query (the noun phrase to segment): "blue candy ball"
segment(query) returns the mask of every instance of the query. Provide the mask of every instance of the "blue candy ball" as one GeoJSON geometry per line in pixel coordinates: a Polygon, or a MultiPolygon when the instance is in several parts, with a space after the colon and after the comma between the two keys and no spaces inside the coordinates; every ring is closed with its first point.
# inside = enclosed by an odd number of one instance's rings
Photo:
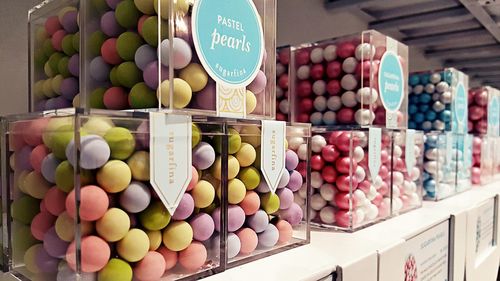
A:
{"type": "Polygon", "coordinates": [[[442,79],[442,80],[448,83],[449,84],[451,84],[452,83],[453,73],[452,71],[444,71],[441,73],[442,79]]]}
{"type": "Polygon", "coordinates": [[[424,187],[426,191],[435,192],[436,184],[435,180],[431,178],[424,182],[424,187]]]}
{"type": "Polygon", "coordinates": [[[415,114],[413,119],[415,119],[413,120],[417,123],[422,123],[425,119],[425,115],[423,113],[419,112],[415,114]]]}
{"type": "Polygon", "coordinates": [[[436,112],[432,111],[428,111],[426,115],[426,120],[430,121],[434,121],[437,117],[437,116],[436,112]]]}
{"type": "Polygon", "coordinates": [[[451,111],[449,110],[445,110],[439,113],[439,120],[440,120],[446,123],[449,122],[450,122],[451,118],[451,111]]]}
{"type": "Polygon", "coordinates": [[[420,104],[418,108],[418,111],[423,113],[427,113],[425,112],[429,111],[429,105],[427,104],[420,104]]]}
{"type": "Polygon", "coordinates": [[[412,121],[408,121],[408,127],[411,129],[417,129],[417,125],[416,123],[412,121]]]}
{"type": "Polygon", "coordinates": [[[421,74],[420,77],[420,83],[424,85],[428,84],[429,83],[430,75],[429,73],[424,73],[426,74],[421,74]]]}
{"type": "Polygon", "coordinates": [[[418,109],[418,107],[416,105],[412,104],[410,104],[408,108],[408,112],[410,115],[413,114],[417,113],[418,109]]]}
{"type": "Polygon", "coordinates": [[[428,103],[432,100],[432,96],[430,94],[426,93],[421,93],[423,94],[419,95],[419,103],[428,103]]]}
{"type": "Polygon", "coordinates": [[[423,179],[421,180],[426,181],[431,178],[431,175],[429,173],[425,172],[423,174],[423,179]]]}
{"type": "Polygon", "coordinates": [[[417,104],[419,101],[419,96],[417,95],[411,94],[409,97],[409,104],[417,104]]]}
{"type": "Polygon", "coordinates": [[[420,82],[420,80],[419,75],[411,75],[409,78],[409,84],[412,86],[418,85],[420,82]]]}

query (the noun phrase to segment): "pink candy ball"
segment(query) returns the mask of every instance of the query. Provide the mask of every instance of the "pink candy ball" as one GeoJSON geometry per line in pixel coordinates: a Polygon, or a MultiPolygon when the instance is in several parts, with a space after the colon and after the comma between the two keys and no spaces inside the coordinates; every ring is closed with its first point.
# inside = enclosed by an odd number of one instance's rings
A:
{"type": "Polygon", "coordinates": [[[149,251],[144,258],[135,265],[134,270],[134,278],[139,281],[160,280],[164,273],[166,269],[166,264],[163,255],[158,252],[154,251],[149,251]]]}
{"type": "Polygon", "coordinates": [[[357,221],[357,216],[355,212],[351,212],[346,210],[340,210],[336,212],[335,216],[336,224],[341,227],[345,227],[345,228],[353,226],[351,222],[353,222],[357,221]]]}
{"type": "Polygon", "coordinates": [[[31,223],[31,232],[34,238],[38,240],[43,241],[43,238],[46,232],[54,225],[56,218],[56,217],[51,214],[47,212],[41,212],[34,217],[31,223]]]}
{"type": "Polygon", "coordinates": [[[333,62],[328,63],[326,71],[327,76],[330,78],[338,78],[340,75],[342,71],[342,66],[340,62],[336,61],[331,61],[333,62]]]}
{"type": "Polygon", "coordinates": [[[53,35],[56,31],[60,30],[62,27],[57,16],[52,16],[48,18],[47,19],[45,23],[45,29],[49,35],[53,35]]]}
{"type": "Polygon", "coordinates": [[[57,31],[52,35],[51,41],[53,48],[58,51],[62,51],[62,41],[65,36],[66,36],[66,32],[62,29],[57,31]]]}
{"type": "Polygon", "coordinates": [[[354,43],[350,42],[344,42],[340,44],[339,43],[337,50],[337,54],[339,57],[344,59],[350,57],[354,56],[356,47],[354,43]]]}

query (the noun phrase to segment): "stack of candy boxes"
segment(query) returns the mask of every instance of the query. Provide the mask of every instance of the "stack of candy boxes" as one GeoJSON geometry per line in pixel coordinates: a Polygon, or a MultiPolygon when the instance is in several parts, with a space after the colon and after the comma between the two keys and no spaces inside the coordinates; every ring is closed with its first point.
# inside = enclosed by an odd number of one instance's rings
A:
{"type": "Polygon", "coordinates": [[[472,182],[475,184],[485,184],[491,182],[497,173],[500,160],[498,156],[496,147],[498,143],[499,132],[500,92],[498,89],[488,86],[470,89],[469,94],[469,133],[473,134],[473,155],[472,182]]]}
{"type": "Polygon", "coordinates": [[[467,96],[468,86],[468,76],[452,67],[440,70],[418,72],[410,74],[409,81],[409,102],[408,111],[410,118],[408,124],[410,128],[422,130],[426,132],[423,184],[425,191],[425,198],[429,200],[440,200],[470,188],[472,157],[472,136],[467,134],[468,102],[467,96]]]}
{"type": "MultiPolygon", "coordinates": [[[[285,115],[287,108],[291,122],[310,122],[313,126],[313,136],[311,140],[311,222],[314,227],[347,231],[353,231],[406,211],[420,207],[422,203],[422,174],[424,138],[422,132],[406,131],[407,113],[407,71],[408,47],[371,29],[361,34],[278,49],[277,54],[277,71],[284,71],[277,78],[277,88],[288,96],[289,104],[280,100],[278,111],[285,115]],[[385,86],[379,88],[379,82],[385,86]],[[288,64],[289,73],[285,72],[288,64]]],[[[303,161],[307,157],[305,147],[299,147],[298,156],[303,161]]]]}
{"type": "Polygon", "coordinates": [[[198,279],[253,260],[308,243],[310,238],[309,213],[309,179],[310,125],[281,123],[271,120],[275,118],[275,24],[276,0],[234,1],[221,7],[210,0],[189,1],[117,0],[73,1],[51,0],[30,11],[30,101],[32,114],[7,116],[2,123],[2,201],[4,216],[4,254],[10,275],[25,280],[159,280],[198,279]],[[210,24],[198,24],[205,16],[210,18],[210,24]],[[299,149],[306,157],[299,160],[299,149]]]}

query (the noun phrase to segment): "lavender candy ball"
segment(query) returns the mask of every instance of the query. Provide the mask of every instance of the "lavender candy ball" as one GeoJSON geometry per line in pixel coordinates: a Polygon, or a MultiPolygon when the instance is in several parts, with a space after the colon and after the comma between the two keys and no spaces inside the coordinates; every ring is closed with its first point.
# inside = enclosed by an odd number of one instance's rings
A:
{"type": "Polygon", "coordinates": [[[215,83],[211,82],[209,82],[203,89],[195,95],[194,96],[193,106],[196,108],[206,110],[215,110],[216,106],[216,90],[215,83]]]}
{"type": "Polygon", "coordinates": [[[263,232],[267,227],[269,223],[269,218],[266,212],[262,210],[258,210],[255,214],[252,215],[247,217],[246,221],[247,225],[251,228],[257,233],[263,232]]]}
{"type": "Polygon", "coordinates": [[[62,161],[58,160],[52,153],[46,156],[42,161],[41,168],[41,172],[43,176],[48,182],[55,183],[55,171],[57,167],[61,162],[62,161]]]}
{"type": "Polygon", "coordinates": [[[287,209],[291,206],[294,201],[294,197],[293,193],[290,189],[286,188],[282,188],[277,191],[277,195],[279,196],[280,202],[280,210],[287,209]]]}
{"type": "Polygon", "coordinates": [[[100,56],[93,58],[90,64],[89,68],[90,72],[90,76],[95,80],[99,82],[103,82],[108,80],[111,69],[111,66],[105,62],[101,56],[100,56]]]}
{"type": "Polygon", "coordinates": [[[50,110],[64,108],[72,107],[72,105],[71,101],[70,101],[65,98],[61,96],[58,97],[47,100],[47,101],[45,106],[46,110],[50,110]]]}
{"type": "Polygon", "coordinates": [[[149,121],[144,121],[137,127],[136,140],[137,150],[139,150],[148,149],[150,140],[149,133],[149,121]]]}
{"type": "Polygon", "coordinates": [[[79,92],[79,82],[77,78],[73,77],[70,77],[63,80],[60,87],[61,96],[69,100],[72,100],[79,92]]]}
{"type": "MultiPolygon", "coordinates": [[[[236,205],[229,205],[228,210],[228,231],[230,232],[234,232],[242,227],[245,221],[245,214],[243,210],[240,206],[236,205]]],[[[215,226],[215,230],[219,231],[220,233],[220,225],[221,227],[220,218],[220,207],[217,207],[212,213],[212,217],[214,221],[215,226]]]]}
{"type": "Polygon", "coordinates": [[[299,159],[297,155],[294,151],[289,149],[289,150],[286,151],[285,160],[285,165],[287,170],[290,171],[295,170],[299,162],[299,159]]]}
{"type": "Polygon", "coordinates": [[[263,232],[258,234],[258,246],[264,248],[269,248],[274,246],[278,242],[279,236],[279,232],[277,228],[272,224],[268,224],[267,228],[263,232]]]}
{"type": "MultiPolygon", "coordinates": [[[[156,61],[151,62],[144,68],[143,73],[143,79],[147,86],[154,90],[158,89],[158,61],[154,60],[156,61]]],[[[161,77],[162,81],[166,80],[169,78],[169,74],[168,67],[166,67],[162,65],[161,72],[161,77]]]]}
{"type": "Polygon", "coordinates": [[[267,79],[263,71],[259,70],[256,77],[255,78],[248,86],[247,89],[256,94],[261,93],[265,88],[267,83],[267,79]]]}
{"type": "Polygon", "coordinates": [[[150,189],[146,185],[141,182],[133,181],[129,185],[120,195],[119,202],[122,207],[129,213],[137,213],[141,212],[146,209],[149,205],[151,200],[151,196],[150,189]]]}
{"type": "MultiPolygon", "coordinates": [[[[109,159],[111,153],[110,148],[108,144],[101,136],[95,135],[82,136],[80,142],[80,168],[91,170],[99,168],[106,164],[109,159]]],[[[65,152],[69,162],[74,168],[76,165],[75,144],[73,139],[66,148],[65,152]]]]}
{"type": "Polygon", "coordinates": [[[108,36],[112,37],[116,37],[118,36],[125,31],[124,28],[119,25],[116,20],[114,11],[107,11],[101,18],[101,19],[100,23],[102,32],[108,36]]]}
{"type": "Polygon", "coordinates": [[[107,5],[112,9],[115,10],[117,5],[123,0],[105,0],[107,5]]]}
{"type": "Polygon", "coordinates": [[[291,191],[295,192],[299,190],[303,183],[303,179],[301,175],[298,171],[295,170],[291,172],[289,181],[288,182],[287,186],[291,191]]]}
{"type": "Polygon", "coordinates": [[[51,227],[45,234],[43,238],[43,246],[49,255],[55,258],[61,258],[65,257],[66,252],[69,245],[69,243],[60,239],[55,230],[55,227],[51,227]]]}
{"type": "Polygon", "coordinates": [[[257,188],[255,190],[260,193],[266,193],[270,192],[270,189],[265,179],[262,179],[259,184],[257,188]]]}
{"type": "Polygon", "coordinates": [[[35,111],[41,111],[45,110],[45,108],[46,100],[40,100],[36,102],[34,107],[35,109],[35,111]]]}
{"type": "Polygon", "coordinates": [[[227,254],[229,259],[236,257],[239,253],[241,248],[241,242],[239,238],[236,234],[232,233],[229,233],[227,238],[228,252],[227,254]]]}
{"type": "Polygon", "coordinates": [[[73,34],[77,32],[79,29],[77,19],[78,21],[78,12],[76,11],[68,11],[70,12],[66,12],[62,18],[61,24],[64,29],[65,30],[69,33],[73,34]]]}
{"type": "Polygon", "coordinates": [[[15,152],[14,157],[15,155],[15,164],[16,170],[20,171],[21,170],[31,170],[33,169],[30,162],[30,156],[32,152],[32,148],[29,146],[23,146],[19,151],[15,152]]]}
{"type": "Polygon", "coordinates": [[[290,175],[288,171],[285,169],[282,174],[282,175],[278,184],[278,188],[283,188],[288,185],[290,179],[290,175]]]}
{"type": "Polygon", "coordinates": [[[68,64],[68,69],[71,74],[76,77],[79,77],[79,54],[76,54],[70,57],[68,64]]]}
{"type": "Polygon", "coordinates": [[[212,235],[215,229],[215,226],[214,221],[211,216],[205,213],[199,213],[188,222],[191,226],[193,230],[193,238],[198,241],[202,242],[208,240],[212,235]]]}
{"type": "Polygon", "coordinates": [[[280,212],[281,216],[281,218],[289,222],[292,226],[297,225],[300,223],[303,218],[303,212],[299,205],[295,203],[293,203],[289,208],[280,212]]]}
{"type": "Polygon", "coordinates": [[[201,142],[193,149],[192,156],[192,160],[193,164],[197,169],[202,170],[208,169],[214,163],[215,159],[215,152],[213,147],[209,144],[205,142],[201,142]]]}
{"type": "Polygon", "coordinates": [[[152,62],[157,60],[157,54],[156,49],[147,44],[143,44],[145,45],[140,46],[136,51],[134,59],[136,64],[138,68],[144,71],[144,70],[148,64],[152,62]]]}
{"type": "Polygon", "coordinates": [[[192,197],[189,193],[184,193],[182,198],[179,204],[172,217],[172,219],[177,220],[184,220],[188,218],[193,213],[194,209],[194,201],[192,197]]]}
{"type": "Polygon", "coordinates": [[[44,248],[40,248],[38,252],[36,253],[35,258],[36,265],[37,265],[41,272],[48,273],[52,273],[57,272],[58,268],[58,265],[60,260],[49,255],[45,249],[44,248]]]}

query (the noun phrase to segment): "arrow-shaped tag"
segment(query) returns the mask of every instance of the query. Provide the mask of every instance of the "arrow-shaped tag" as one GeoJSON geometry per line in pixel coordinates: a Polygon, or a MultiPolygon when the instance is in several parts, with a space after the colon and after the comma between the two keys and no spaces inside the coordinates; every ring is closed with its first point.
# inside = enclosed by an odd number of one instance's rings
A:
{"type": "Polygon", "coordinates": [[[272,193],[276,191],[282,175],[285,170],[285,147],[286,127],[286,123],[282,121],[263,120],[262,122],[261,139],[261,171],[272,193]]]}

